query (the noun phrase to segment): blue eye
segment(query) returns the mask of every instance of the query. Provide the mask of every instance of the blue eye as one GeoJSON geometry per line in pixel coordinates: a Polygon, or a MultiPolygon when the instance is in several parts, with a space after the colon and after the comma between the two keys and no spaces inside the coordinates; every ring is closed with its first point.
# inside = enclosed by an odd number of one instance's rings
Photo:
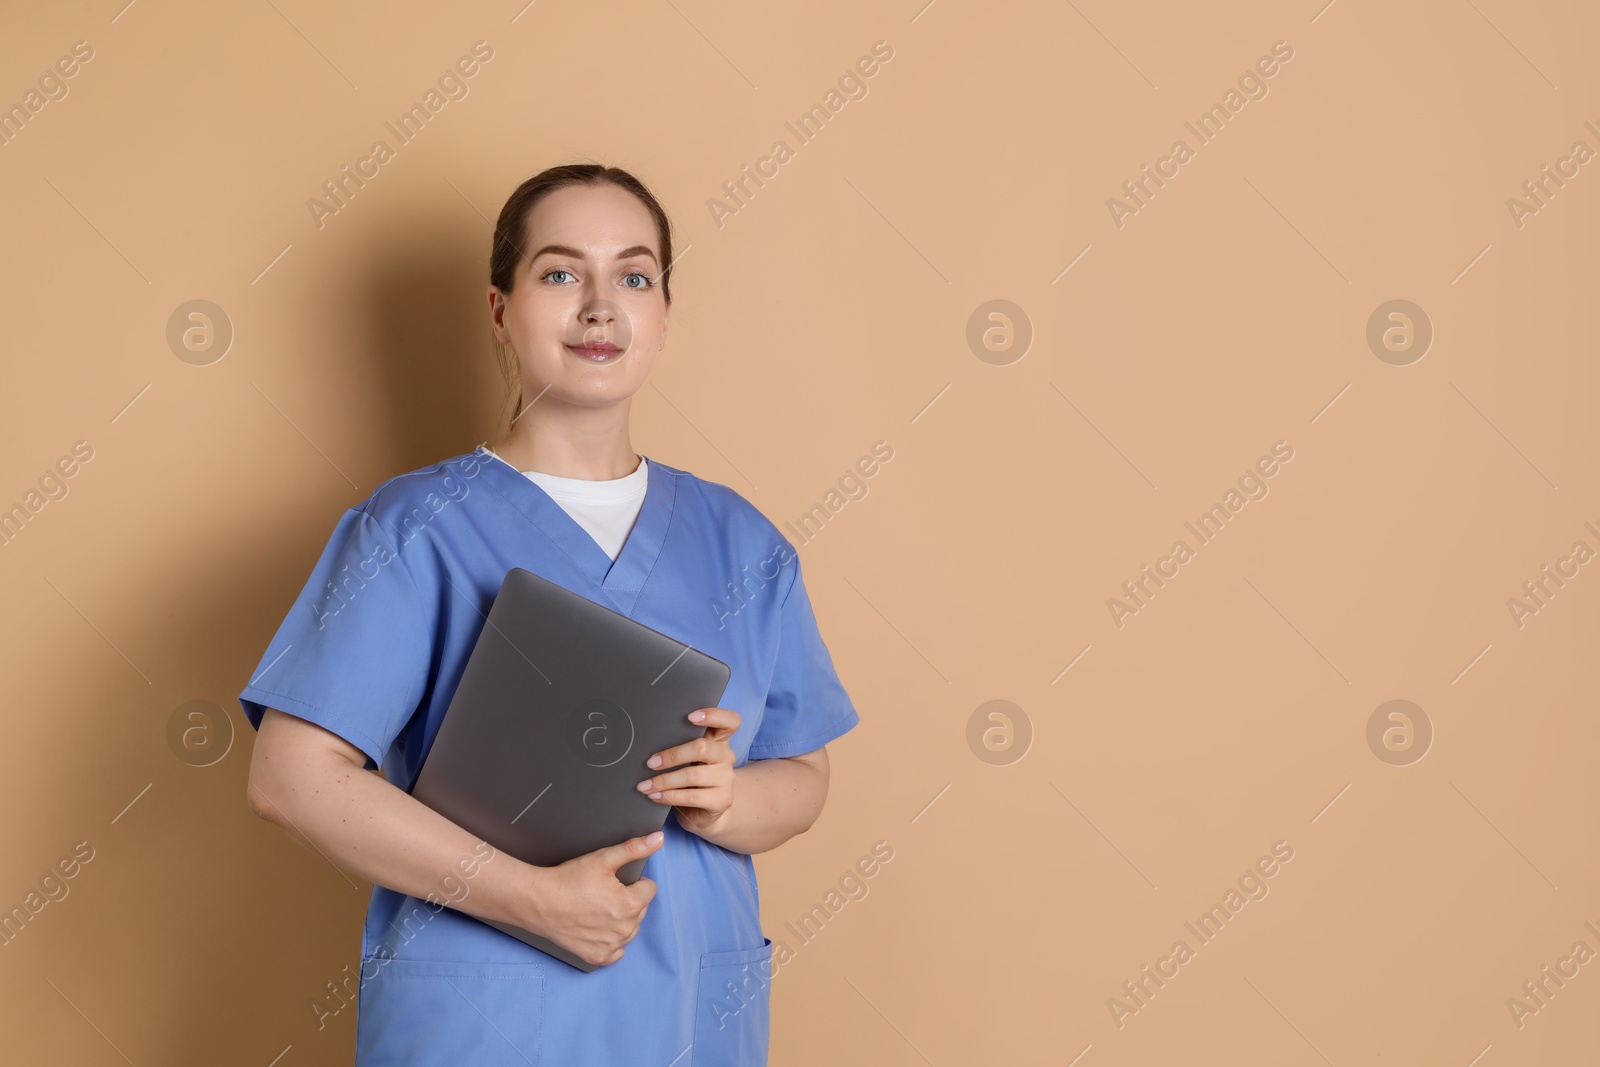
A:
{"type": "MultiPolygon", "coordinates": [[[[652,281],[648,275],[643,272],[635,271],[625,276],[625,279],[637,277],[643,280],[641,285],[625,284],[625,287],[637,290],[645,290],[653,287],[656,283],[652,281]]],[[[549,282],[557,275],[564,275],[571,279],[572,273],[563,268],[555,268],[541,275],[541,280],[549,282]]],[[[552,282],[558,285],[567,284],[563,282],[552,282]]]]}

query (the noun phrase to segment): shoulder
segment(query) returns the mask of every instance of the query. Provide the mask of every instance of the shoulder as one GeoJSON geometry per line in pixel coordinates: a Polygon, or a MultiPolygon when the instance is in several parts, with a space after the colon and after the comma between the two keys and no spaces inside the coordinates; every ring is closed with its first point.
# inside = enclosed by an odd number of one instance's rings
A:
{"type": "Polygon", "coordinates": [[[393,476],[381,483],[365,501],[352,509],[393,531],[407,519],[420,513],[425,516],[435,514],[451,502],[464,498],[469,490],[469,483],[479,476],[485,464],[494,461],[479,450],[446,458],[435,463],[393,476]]]}
{"type": "Polygon", "coordinates": [[[686,502],[703,510],[718,527],[732,535],[736,541],[751,548],[784,549],[790,555],[796,554],[793,546],[774,523],[753,504],[730,486],[703,478],[647,456],[649,463],[674,479],[677,487],[676,495],[681,505],[686,502]]]}

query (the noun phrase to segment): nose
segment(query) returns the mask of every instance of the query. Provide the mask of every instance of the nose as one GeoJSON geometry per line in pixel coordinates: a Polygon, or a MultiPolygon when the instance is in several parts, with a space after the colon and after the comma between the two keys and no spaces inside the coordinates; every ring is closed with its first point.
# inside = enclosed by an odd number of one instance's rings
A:
{"type": "Polygon", "coordinates": [[[585,324],[602,325],[613,321],[614,317],[613,309],[607,301],[595,294],[590,295],[580,313],[580,318],[585,324]]]}
{"type": "Polygon", "coordinates": [[[601,294],[587,294],[568,330],[569,335],[577,335],[571,343],[578,344],[609,341],[620,349],[625,349],[631,340],[632,328],[627,311],[601,294]]]}
{"type": "Polygon", "coordinates": [[[597,294],[586,294],[587,298],[579,311],[579,320],[586,328],[607,327],[616,321],[619,313],[617,308],[608,300],[597,294]]]}

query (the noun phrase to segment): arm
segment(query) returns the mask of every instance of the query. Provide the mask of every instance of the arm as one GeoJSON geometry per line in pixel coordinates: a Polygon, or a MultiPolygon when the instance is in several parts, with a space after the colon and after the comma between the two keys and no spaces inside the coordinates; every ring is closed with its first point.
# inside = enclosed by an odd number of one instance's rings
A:
{"type": "MultiPolygon", "coordinates": [[[[252,754],[248,792],[251,809],[342,869],[405,894],[437,901],[443,899],[446,878],[462,876],[458,861],[482,858],[476,838],[375,774],[363,770],[366,755],[344,739],[316,725],[271,708],[264,716],[252,754]]],[[[473,875],[463,910],[481,917],[519,924],[527,920],[527,899],[537,880],[536,868],[498,852],[473,875]]]]}
{"type": "Polygon", "coordinates": [[[826,747],[797,756],[749,761],[737,768],[729,740],[743,720],[733,709],[704,708],[689,714],[690,720],[708,727],[705,736],[653,755],[646,763],[651,767],[680,767],[640,782],[638,788],[656,802],[673,806],[681,825],[702,838],[728,849],[752,854],[769,850],[810,828],[824,807],[829,783],[829,765],[826,747]]]}
{"type": "Polygon", "coordinates": [[[634,936],[655,887],[648,878],[624,887],[614,876],[616,866],[654,852],[660,845],[639,837],[552,868],[537,867],[495,850],[381,777],[364,770],[365,754],[337,734],[270,707],[262,720],[252,755],[248,790],[251,809],[339,867],[398,892],[442,903],[481,918],[506,922],[554,939],[593,962],[608,963],[622,957],[621,945],[634,936]]]}
{"type": "Polygon", "coordinates": [[[829,786],[829,763],[825,747],[799,756],[750,761],[734,771],[735,802],[717,819],[700,829],[688,827],[703,838],[727,849],[752,854],[770,850],[811,828],[824,806],[829,786]]]}

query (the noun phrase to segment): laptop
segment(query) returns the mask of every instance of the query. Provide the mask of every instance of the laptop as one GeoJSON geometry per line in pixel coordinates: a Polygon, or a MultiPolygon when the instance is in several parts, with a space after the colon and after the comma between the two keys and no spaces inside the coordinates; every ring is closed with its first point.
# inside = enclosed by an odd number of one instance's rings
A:
{"type": "MultiPolygon", "coordinates": [[[[586,853],[661,829],[670,810],[636,790],[637,782],[675,768],[650,769],[645,762],[652,754],[704,735],[707,729],[687,721],[690,710],[719,706],[731,669],[715,658],[522,568],[507,573],[410,794],[500,851],[537,866],[554,866],[586,853]]],[[[597,968],[549,939],[502,922],[477,919],[585,972],[597,968]]],[[[619,881],[630,885],[640,877],[646,860],[641,857],[617,869],[619,881]]]]}

